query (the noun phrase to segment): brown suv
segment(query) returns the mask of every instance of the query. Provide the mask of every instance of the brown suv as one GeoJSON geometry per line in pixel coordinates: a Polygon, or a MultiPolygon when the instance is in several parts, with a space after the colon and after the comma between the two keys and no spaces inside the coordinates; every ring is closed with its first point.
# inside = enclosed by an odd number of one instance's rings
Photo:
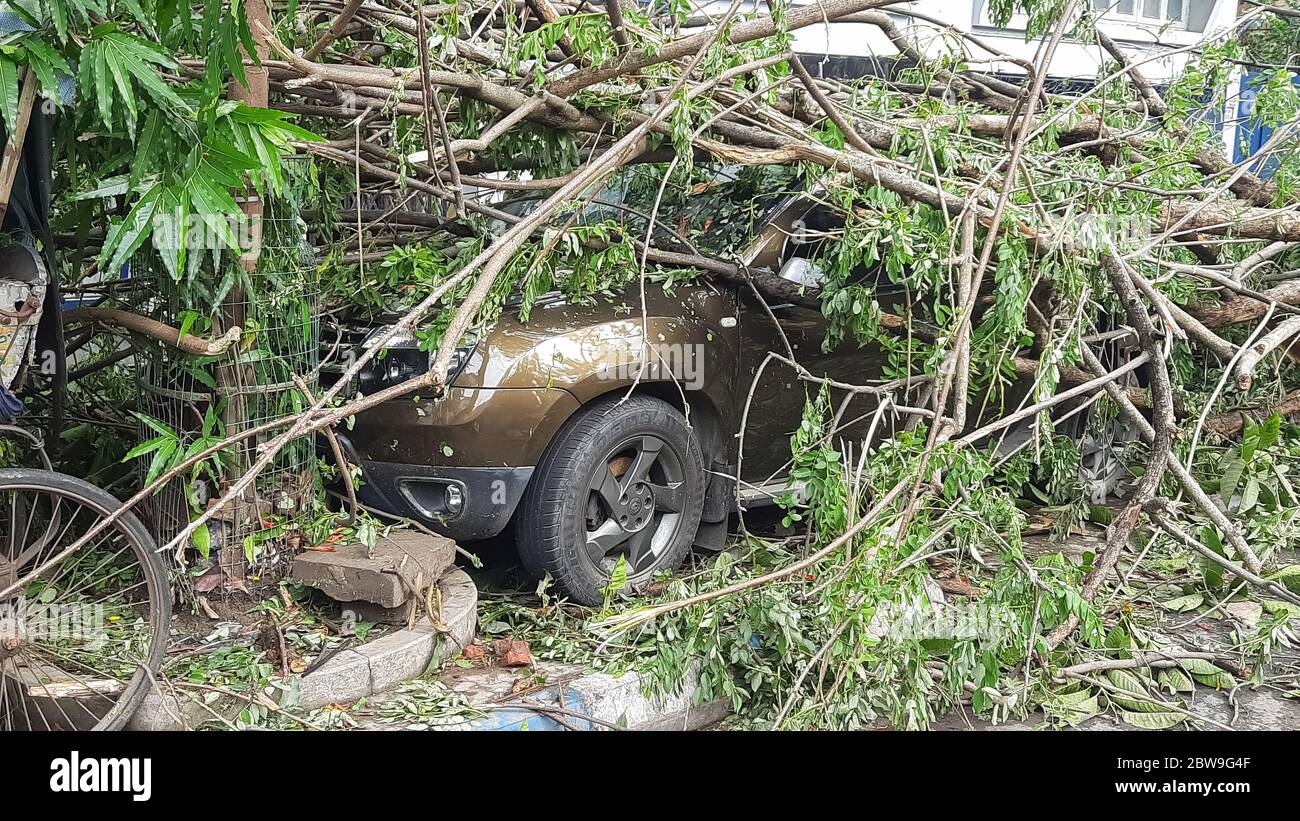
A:
{"type": "MultiPolygon", "coordinates": [[[[559,297],[542,297],[524,324],[509,311],[459,354],[450,388],[440,397],[391,401],[358,417],[345,439],[349,459],[363,470],[362,500],[370,506],[425,523],[459,541],[494,537],[513,522],[520,557],[531,573],[550,575],[574,601],[597,604],[620,555],[625,558],[632,586],[679,566],[693,545],[719,549],[738,496],[745,505],[769,503],[785,490],[789,437],[800,421],[808,385],[780,360],[766,364],[750,397],[751,382],[770,351],[785,351],[788,342],[807,371],[858,385],[880,379],[887,358],[880,348],[847,340],[831,351],[822,350],[827,326],[820,312],[793,305],[762,306],[749,289],[702,277],[693,285],[644,287],[644,333],[640,288],[589,304],[572,304],[559,297]],[[749,402],[744,437],[738,435],[749,402]],[[740,465],[740,491],[733,482],[740,465]]],[[[801,194],[784,194],[749,210],[737,254],[752,267],[766,267],[800,283],[816,282],[821,273],[810,260],[826,233],[816,227],[829,213],[801,194]]],[[[360,378],[363,394],[405,379],[428,366],[428,355],[411,341],[399,341],[360,378]]],[[[872,408],[864,395],[844,417],[843,437],[861,439],[872,408]]],[[[881,305],[896,304],[886,293],[888,281],[876,283],[881,305]]]]}

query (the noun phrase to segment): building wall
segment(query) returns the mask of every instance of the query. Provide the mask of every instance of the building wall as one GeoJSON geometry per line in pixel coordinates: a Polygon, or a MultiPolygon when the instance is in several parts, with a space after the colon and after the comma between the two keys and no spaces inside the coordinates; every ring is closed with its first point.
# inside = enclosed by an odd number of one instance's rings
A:
{"type": "MultiPolygon", "coordinates": [[[[1179,75],[1188,63],[1188,50],[1209,38],[1228,31],[1236,21],[1238,0],[1087,0],[1101,15],[1100,28],[1122,45],[1152,82],[1161,86],[1179,75]],[[1182,24],[1151,23],[1142,15],[1147,3],[1158,3],[1167,14],[1170,2],[1182,10],[1182,24]]],[[[840,22],[796,30],[793,45],[811,72],[831,77],[890,76],[892,59],[898,51],[879,29],[872,25],[840,22]]],[[[1032,62],[1041,41],[1025,41],[1025,15],[1016,15],[1004,29],[990,24],[986,0],[914,0],[906,8],[972,34],[996,50],[1032,62]]],[[[961,38],[939,30],[932,24],[921,24],[895,12],[890,15],[901,29],[910,31],[920,48],[932,58],[964,48],[973,68],[1004,75],[1022,75],[1025,70],[1013,62],[996,59],[961,38]]],[[[1059,44],[1049,71],[1049,88],[1081,90],[1089,86],[1109,57],[1098,45],[1066,39],[1059,44]]],[[[1236,94],[1238,82],[1234,77],[1223,110],[1208,111],[1203,114],[1218,124],[1226,156],[1231,157],[1240,141],[1236,94]]],[[[721,0],[704,7],[710,15],[722,15],[731,3],[721,0]]],[[[748,8],[766,10],[765,0],[745,0],[748,8]]],[[[813,0],[790,0],[796,6],[809,5],[813,0]]]]}
{"type": "MultiPolygon", "coordinates": [[[[1171,0],[1105,0],[1102,28],[1143,63],[1144,72],[1156,83],[1163,83],[1179,73],[1187,61],[1186,55],[1168,52],[1200,42],[1209,34],[1229,28],[1235,19],[1237,0],[1177,0],[1187,21],[1183,26],[1162,27],[1144,21],[1139,12],[1145,2],[1167,3],[1171,0]],[[1122,3],[1133,9],[1126,18],[1117,11],[1122,3]]],[[[1023,14],[1014,18],[1006,29],[992,26],[987,16],[987,0],[914,0],[905,7],[980,37],[998,50],[1024,60],[1033,60],[1039,41],[1025,42],[1023,14]]],[[[802,54],[820,54],[864,58],[887,58],[897,53],[891,42],[876,28],[868,24],[833,23],[828,26],[812,26],[795,31],[794,48],[802,54]]],[[[1064,79],[1094,79],[1105,53],[1097,46],[1066,40],[1059,45],[1049,76],[1064,79]]],[[[920,44],[931,57],[953,51],[955,37],[936,32],[932,25],[914,29],[920,44]]],[[[1015,63],[995,60],[985,64],[985,70],[1010,74],[1024,73],[1015,63]]],[[[720,16],[731,3],[722,0],[706,6],[708,13],[720,16]]],[[[908,17],[892,14],[894,21],[905,29],[912,24],[908,17]]],[[[969,53],[973,60],[991,59],[989,55],[973,48],[969,53]]],[[[765,10],[767,3],[748,0],[745,5],[765,10]]],[[[808,5],[812,0],[792,0],[793,6],[808,5]]],[[[1084,0],[1101,9],[1104,0],[1084,0]]]]}
{"type": "MultiPolygon", "coordinates": [[[[1177,75],[1186,63],[1186,55],[1168,52],[1200,42],[1207,34],[1229,28],[1236,16],[1236,0],[1183,0],[1184,15],[1190,18],[1186,25],[1203,31],[1174,27],[1164,28],[1142,22],[1140,17],[1123,19],[1112,9],[1102,16],[1102,29],[1128,49],[1143,65],[1144,71],[1154,82],[1161,83],[1177,75]]],[[[977,36],[999,50],[1023,60],[1033,60],[1039,41],[1025,42],[1024,17],[1018,14],[1005,29],[990,25],[987,14],[987,0],[918,0],[908,4],[910,8],[977,36]]],[[[800,53],[866,56],[885,56],[897,53],[890,42],[873,25],[845,23],[804,28],[795,34],[795,47],[800,53]]],[[[1106,59],[1098,45],[1067,40],[1061,42],[1050,70],[1051,77],[1092,79],[1106,59]]],[[[916,29],[916,35],[931,57],[952,50],[951,35],[938,35],[932,28],[916,29]]],[[[988,64],[988,71],[1011,74],[1024,73],[1015,63],[996,61],[988,64]]],[[[990,59],[988,54],[972,50],[973,59],[990,59]]],[[[908,18],[894,15],[899,26],[909,26],[908,18]]]]}

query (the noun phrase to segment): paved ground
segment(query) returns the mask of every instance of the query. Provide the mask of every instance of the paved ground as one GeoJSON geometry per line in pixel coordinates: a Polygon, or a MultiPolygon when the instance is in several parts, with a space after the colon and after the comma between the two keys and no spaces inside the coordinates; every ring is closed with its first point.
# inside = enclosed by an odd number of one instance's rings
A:
{"type": "MultiPolygon", "coordinates": [[[[1237,730],[1300,730],[1300,698],[1284,696],[1288,692],[1300,692],[1300,648],[1279,647],[1274,653],[1270,683],[1257,688],[1243,682],[1234,692],[1218,691],[1198,684],[1194,692],[1183,695],[1188,711],[1209,721],[1195,723],[1197,729],[1222,730],[1216,723],[1237,730]]],[[[1166,635],[1192,651],[1220,652],[1229,644],[1233,622],[1226,618],[1194,618],[1188,614],[1177,614],[1165,619],[1166,635]]],[[[934,729],[955,730],[1000,730],[1051,729],[1041,712],[1025,720],[1009,722],[995,726],[986,719],[969,714],[956,713],[942,718],[934,729]]],[[[1136,730],[1108,714],[1082,722],[1075,730],[1136,730]]]]}
{"type": "MultiPolygon", "coordinates": [[[[1257,691],[1243,685],[1230,701],[1228,693],[1216,692],[1206,687],[1198,687],[1188,700],[1187,708],[1193,713],[1237,730],[1300,730],[1300,700],[1283,698],[1276,691],[1263,689],[1257,691]]],[[[954,714],[941,718],[932,729],[941,730],[985,731],[996,730],[1049,730],[1053,728],[1039,712],[1025,719],[994,725],[986,719],[969,714],[954,714]]],[[[1108,714],[1088,720],[1073,729],[1085,731],[1136,730],[1108,714]]],[[[1197,729],[1216,730],[1222,729],[1206,722],[1199,722],[1197,729]]]]}
{"type": "MultiPolygon", "coordinates": [[[[1244,683],[1230,694],[1198,685],[1195,692],[1182,696],[1189,711],[1208,720],[1194,723],[1205,729],[1222,729],[1215,724],[1245,730],[1300,730],[1300,699],[1283,696],[1284,692],[1300,690],[1300,652],[1295,648],[1280,648],[1275,652],[1274,669],[1291,677],[1280,684],[1256,688],[1244,683]]],[[[475,702],[519,705],[535,702],[544,707],[588,714],[588,710],[569,703],[571,684],[580,677],[580,669],[559,665],[539,665],[540,676],[530,681],[526,672],[515,669],[488,671],[445,670],[440,677],[450,690],[473,696],[475,702]]],[[[1190,650],[1221,651],[1229,644],[1233,622],[1226,618],[1193,618],[1188,614],[1171,614],[1164,619],[1165,634],[1190,650]]],[[[997,725],[967,712],[943,716],[933,729],[971,731],[1004,730],[1049,730],[1052,726],[1042,714],[997,725]]],[[[509,567],[513,562],[512,545],[502,542],[475,546],[488,567],[474,574],[480,587],[487,589],[507,581],[509,567]]],[[[1073,536],[1067,545],[1052,543],[1043,534],[1027,538],[1026,553],[1059,552],[1079,557],[1086,551],[1094,552],[1103,544],[1100,531],[1073,536]]],[[[1082,723],[1076,730],[1129,730],[1136,729],[1105,714],[1082,723]]],[[[515,713],[493,707],[491,712],[504,714],[493,721],[504,729],[518,729],[509,722],[517,723],[515,713]]],[[[404,725],[368,720],[362,724],[371,729],[399,729],[404,725]]],[[[371,699],[372,707],[395,696],[391,691],[371,699]]],[[[562,724],[548,729],[564,729],[564,713],[549,713],[562,724]]],[[[525,709],[520,715],[546,715],[534,709],[525,709]]],[[[687,722],[699,728],[698,719],[687,722]]]]}

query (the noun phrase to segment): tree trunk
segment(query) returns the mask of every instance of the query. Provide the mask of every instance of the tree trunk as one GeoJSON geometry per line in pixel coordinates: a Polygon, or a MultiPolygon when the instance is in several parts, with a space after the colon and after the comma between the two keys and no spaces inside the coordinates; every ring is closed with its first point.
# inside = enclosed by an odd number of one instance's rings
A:
{"type": "MultiPolygon", "coordinates": [[[[272,29],[268,0],[247,0],[246,12],[256,51],[256,64],[245,66],[247,87],[232,79],[226,95],[249,106],[266,108],[269,103],[269,71],[263,64],[271,50],[266,34],[272,29]]],[[[247,569],[242,544],[244,526],[251,515],[253,529],[261,525],[255,485],[244,498],[233,502],[233,533],[221,554],[221,564],[229,588],[242,588],[247,569]]],[[[240,362],[240,350],[236,348],[229,363],[217,367],[218,389],[227,400],[223,420],[227,435],[245,430],[249,425],[246,395],[242,390],[255,375],[240,362]]],[[[242,244],[239,263],[250,276],[256,272],[261,250],[263,203],[251,186],[246,186],[242,194],[242,208],[246,225],[237,233],[242,244]]],[[[247,301],[250,297],[241,286],[231,289],[224,302],[221,313],[220,331],[227,332],[233,328],[245,328],[247,317],[247,301]]],[[[235,448],[227,465],[227,481],[237,478],[248,471],[250,460],[243,444],[235,448]]]]}

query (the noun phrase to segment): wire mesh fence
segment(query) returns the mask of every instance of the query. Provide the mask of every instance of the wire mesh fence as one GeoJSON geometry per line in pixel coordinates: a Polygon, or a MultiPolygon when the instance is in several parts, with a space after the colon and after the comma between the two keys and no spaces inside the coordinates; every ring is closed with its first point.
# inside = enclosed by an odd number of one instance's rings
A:
{"type": "MultiPolygon", "coordinates": [[[[314,254],[296,203],[292,198],[267,199],[260,222],[260,253],[255,270],[248,273],[232,254],[213,255],[202,262],[198,277],[219,284],[214,292],[195,288],[193,282],[171,276],[153,253],[140,253],[132,263],[134,276],[148,279],[156,289],[152,314],[165,323],[215,340],[231,327],[243,329],[239,341],[215,356],[195,356],[164,345],[152,345],[136,357],[142,443],[161,437],[175,441],[168,449],[181,454],[195,452],[214,442],[302,413],[315,396],[319,339],[319,293],[314,254]]],[[[283,448],[244,493],[227,503],[195,538],[169,555],[176,570],[186,568],[190,549],[219,563],[228,580],[242,580],[249,574],[272,580],[282,575],[290,558],[288,548],[304,519],[313,515],[319,491],[313,440],[304,437],[283,448]]],[[[261,446],[276,435],[280,428],[254,434],[166,484],[154,497],[152,521],[159,544],[169,544],[199,513],[230,493],[232,485],[256,460],[261,446]]],[[[152,472],[154,463],[142,458],[141,471],[152,472]]]]}

